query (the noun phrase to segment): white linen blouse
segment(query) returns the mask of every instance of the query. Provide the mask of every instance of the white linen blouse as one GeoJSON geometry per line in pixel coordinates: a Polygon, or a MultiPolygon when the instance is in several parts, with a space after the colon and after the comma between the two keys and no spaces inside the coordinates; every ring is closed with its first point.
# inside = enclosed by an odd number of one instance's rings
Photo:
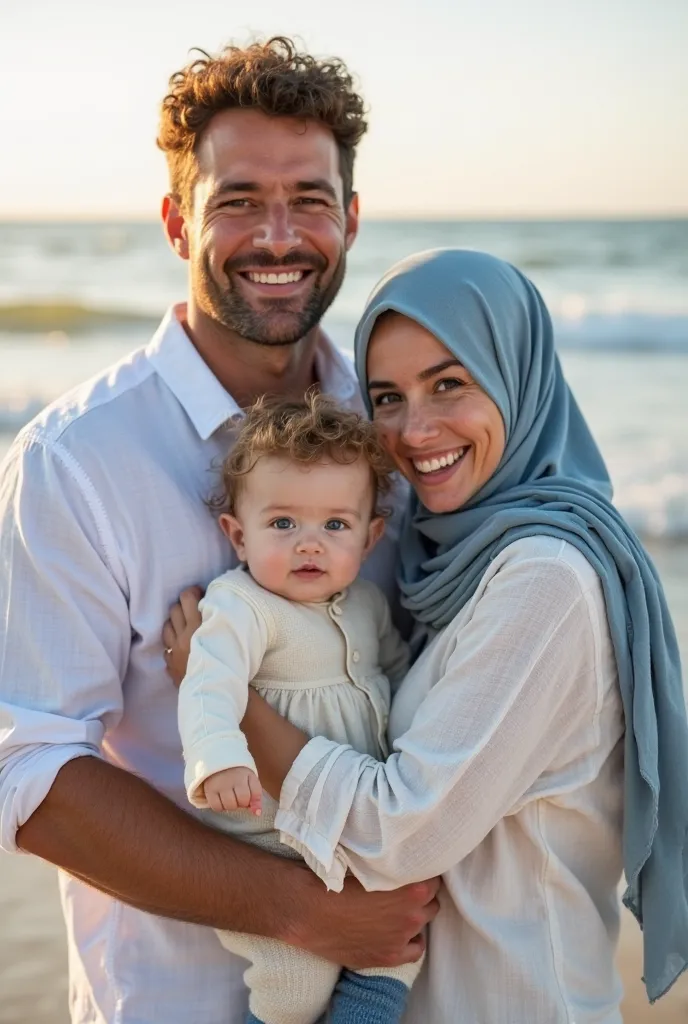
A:
{"type": "Polygon", "coordinates": [[[622,869],[623,711],[601,583],[588,561],[570,544],[543,536],[519,540],[494,557],[475,594],[455,619],[432,640],[407,675],[394,699],[389,729],[393,752],[385,763],[318,736],[301,751],[283,785],[276,823],[283,841],[302,855],[331,888],[339,889],[348,870],[370,889],[390,888],[442,874],[441,910],[430,929],[427,962],[411,994],[407,1024],[620,1024],[620,984],[613,964],[619,919],[617,888],[622,869]]]}

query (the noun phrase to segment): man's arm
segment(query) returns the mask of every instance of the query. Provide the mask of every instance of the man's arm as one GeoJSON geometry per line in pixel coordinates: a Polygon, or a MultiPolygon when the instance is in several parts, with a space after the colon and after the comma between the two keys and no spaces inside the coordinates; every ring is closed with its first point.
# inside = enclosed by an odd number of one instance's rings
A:
{"type": "Polygon", "coordinates": [[[381,963],[412,959],[419,951],[419,942],[409,941],[436,911],[435,884],[389,896],[368,895],[354,882],[343,898],[330,896],[306,868],[241,844],[204,826],[137,778],[106,763],[98,756],[106,729],[115,726],[123,711],[122,679],[126,671],[131,634],[126,576],[102,499],[70,451],[27,434],[16,442],[0,474],[0,807],[0,846],[10,851],[18,846],[66,869],[101,890],[142,909],[180,919],[272,934],[341,962],[381,963]]]}
{"type": "Polygon", "coordinates": [[[417,959],[423,947],[418,932],[436,915],[438,882],[432,881],[392,892],[367,893],[351,878],[341,894],[328,893],[313,873],[298,862],[273,856],[203,825],[134,776],[91,756],[68,761],[59,771],[47,796],[16,835],[19,848],[54,863],[113,897],[151,913],[220,928],[269,936],[306,949],[328,960],[359,966],[387,966],[417,959]]]}

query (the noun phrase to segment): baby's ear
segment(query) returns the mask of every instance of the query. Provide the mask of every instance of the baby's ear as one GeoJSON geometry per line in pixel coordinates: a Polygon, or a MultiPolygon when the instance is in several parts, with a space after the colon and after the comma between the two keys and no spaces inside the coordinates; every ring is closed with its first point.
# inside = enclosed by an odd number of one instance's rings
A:
{"type": "Polygon", "coordinates": [[[219,518],[219,524],[221,529],[232,545],[240,561],[245,561],[245,554],[244,535],[243,528],[238,519],[227,513],[222,513],[219,518]]]}
{"type": "Polygon", "coordinates": [[[364,557],[369,554],[384,534],[385,528],[385,520],[380,516],[374,516],[371,520],[368,529],[368,536],[364,552],[364,557]]]}

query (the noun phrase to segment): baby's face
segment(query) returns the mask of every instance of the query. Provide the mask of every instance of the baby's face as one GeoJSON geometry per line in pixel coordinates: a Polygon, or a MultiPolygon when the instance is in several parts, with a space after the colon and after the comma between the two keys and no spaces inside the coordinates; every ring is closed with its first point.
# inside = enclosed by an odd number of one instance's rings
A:
{"type": "Polygon", "coordinates": [[[323,601],[349,586],[357,576],[362,562],[384,531],[383,519],[373,516],[373,491],[369,468],[363,457],[348,465],[330,461],[306,465],[277,457],[262,457],[244,479],[235,516],[223,515],[220,522],[242,561],[246,562],[254,579],[267,590],[293,601],[306,602],[323,601]]]}

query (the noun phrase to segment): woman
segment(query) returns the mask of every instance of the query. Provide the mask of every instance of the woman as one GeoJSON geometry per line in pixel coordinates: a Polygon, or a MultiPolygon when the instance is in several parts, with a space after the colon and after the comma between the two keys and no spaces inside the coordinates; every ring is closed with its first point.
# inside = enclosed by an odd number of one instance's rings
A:
{"type": "Polygon", "coordinates": [[[384,764],[319,737],[310,740],[253,697],[243,724],[265,788],[281,799],[277,823],[283,838],[335,889],[350,870],[369,888],[390,888],[441,873],[445,884],[441,910],[430,930],[427,966],[412,992],[408,1018],[416,1024],[551,1024],[555,1021],[604,1024],[620,1021],[620,986],[612,963],[618,928],[617,886],[623,864],[629,885],[626,901],[644,923],[646,984],[651,999],[662,995],[688,963],[687,903],[688,737],[676,642],[660,586],[644,551],[609,502],[611,489],[604,463],[563,378],[554,350],[550,317],[535,287],[514,268],[485,254],[448,250],[421,254],[394,267],[373,293],[356,335],[357,370],[383,443],[415,491],[402,545],[401,589],[405,605],[415,616],[418,658],[396,695],[389,724],[393,753],[384,764]]]}

